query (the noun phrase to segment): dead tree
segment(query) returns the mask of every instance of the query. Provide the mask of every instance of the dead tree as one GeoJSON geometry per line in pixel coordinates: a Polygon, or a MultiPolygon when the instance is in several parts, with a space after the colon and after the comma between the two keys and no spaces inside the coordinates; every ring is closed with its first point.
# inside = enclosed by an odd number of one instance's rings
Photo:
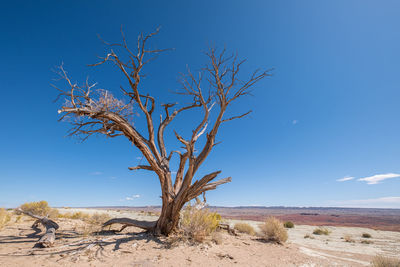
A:
{"type": "Polygon", "coordinates": [[[53,246],[56,237],[55,236],[56,230],[60,227],[57,223],[50,219],[44,216],[39,216],[31,213],[31,212],[20,210],[22,209],[17,209],[17,212],[22,213],[36,219],[36,220],[32,226],[35,230],[41,223],[46,229],[45,233],[39,240],[36,244],[35,246],[43,247],[47,248],[53,246]]]}
{"type": "Polygon", "coordinates": [[[209,190],[214,190],[217,186],[231,181],[231,177],[213,181],[221,171],[216,171],[199,178],[196,173],[216,144],[216,136],[221,125],[229,121],[247,116],[251,111],[231,117],[225,117],[228,106],[243,96],[248,95],[253,85],[262,79],[270,75],[269,70],[253,72],[247,80],[240,80],[238,74],[245,60],[238,60],[237,55],[226,56],[225,49],[220,52],[212,48],[205,54],[210,61],[198,75],[194,76],[189,69],[187,74],[181,77],[182,90],[175,93],[188,97],[192,101],[188,105],[180,106],[176,103],[162,104],[164,116],[160,115],[160,121],[156,126],[153,119],[153,113],[156,107],[156,98],[143,91],[141,87],[142,70],[156,55],[168,49],[155,50],[149,49],[147,44],[149,40],[157,34],[158,30],[154,33],[139,36],[135,50],[131,50],[122,31],[122,43],[112,44],[103,41],[109,48],[109,52],[105,57],[101,57],[101,61],[90,66],[98,66],[108,62],[116,66],[126,79],[129,89],[120,86],[124,98],[118,99],[109,91],[95,89],[96,84],[87,83],[80,85],[72,82],[63,67],[58,68],[61,79],[66,81],[67,89],[56,88],[61,91],[60,96],[66,100],[58,112],[63,114],[60,120],[69,120],[73,125],[69,135],[79,135],[84,140],[90,136],[99,133],[110,137],[125,136],[143,155],[148,164],[129,167],[130,170],[144,170],[154,172],[158,177],[161,187],[162,209],[159,219],[155,222],[124,221],[128,225],[132,225],[158,233],[168,235],[177,225],[179,218],[179,213],[185,203],[209,190]],[[164,132],[168,125],[181,113],[193,109],[198,109],[202,117],[192,131],[191,136],[185,137],[174,131],[176,137],[183,146],[183,150],[167,150],[164,138],[164,132]],[[138,129],[133,122],[134,108],[145,117],[147,129],[138,129]],[[179,164],[174,181],[171,174],[170,161],[174,154],[179,155],[179,164]],[[200,149],[196,151],[195,146],[201,135],[206,139],[200,149]],[[207,82],[209,89],[206,93],[202,87],[204,78],[207,82]],[[211,116],[212,111],[216,113],[211,116]]]}

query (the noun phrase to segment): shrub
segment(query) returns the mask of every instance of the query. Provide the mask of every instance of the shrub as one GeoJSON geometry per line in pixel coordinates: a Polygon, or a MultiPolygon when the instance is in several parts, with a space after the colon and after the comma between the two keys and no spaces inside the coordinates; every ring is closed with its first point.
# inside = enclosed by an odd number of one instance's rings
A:
{"type": "Polygon", "coordinates": [[[328,229],[320,227],[316,228],[315,228],[313,232],[314,235],[329,235],[330,233],[330,231],[328,229]]]}
{"type": "Polygon", "coordinates": [[[284,223],[284,227],[287,228],[294,228],[294,223],[290,221],[288,221],[284,223]]]}
{"type": "Polygon", "coordinates": [[[26,212],[29,212],[36,215],[42,216],[46,216],[50,218],[56,218],[60,215],[59,214],[57,210],[50,207],[49,206],[47,201],[41,201],[37,202],[31,202],[25,203],[20,206],[20,209],[26,212]]]}
{"type": "Polygon", "coordinates": [[[10,221],[11,217],[9,213],[10,212],[7,212],[4,208],[0,208],[0,229],[1,229],[10,221]]]}
{"type": "Polygon", "coordinates": [[[346,234],[343,238],[345,242],[354,243],[355,241],[356,240],[352,239],[352,236],[348,234],[346,234]]]}
{"type": "Polygon", "coordinates": [[[262,237],[268,240],[277,242],[278,243],[283,243],[287,240],[288,236],[287,231],[280,220],[274,217],[268,217],[264,224],[261,225],[260,228],[262,235],[262,237]]]}
{"type": "Polygon", "coordinates": [[[364,238],[371,238],[372,236],[368,233],[363,233],[362,236],[364,238]]]}
{"type": "Polygon", "coordinates": [[[251,235],[255,235],[255,231],[253,227],[250,224],[246,223],[237,223],[234,225],[234,229],[238,231],[238,232],[245,233],[251,235]]]}
{"type": "Polygon", "coordinates": [[[400,260],[379,255],[377,256],[375,256],[372,261],[371,264],[372,267],[400,267],[400,260]]]}
{"type": "Polygon", "coordinates": [[[182,212],[181,215],[180,227],[183,232],[183,234],[197,242],[203,242],[206,237],[216,230],[222,217],[217,213],[213,213],[206,209],[197,209],[196,207],[192,207],[189,203],[182,212]]]}

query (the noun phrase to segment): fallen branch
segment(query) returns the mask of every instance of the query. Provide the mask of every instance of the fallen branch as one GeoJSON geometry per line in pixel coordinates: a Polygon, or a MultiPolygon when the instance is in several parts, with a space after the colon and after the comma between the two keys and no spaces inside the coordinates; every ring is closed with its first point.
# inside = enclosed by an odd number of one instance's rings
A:
{"type": "Polygon", "coordinates": [[[126,228],[126,227],[131,226],[137,227],[145,230],[149,230],[153,229],[156,225],[156,221],[141,221],[128,218],[115,218],[108,221],[103,224],[103,228],[107,226],[109,226],[113,224],[122,224],[123,226],[121,230],[119,231],[121,231],[126,228]]]}
{"type": "Polygon", "coordinates": [[[36,244],[35,246],[45,248],[53,246],[55,239],[55,233],[59,226],[57,223],[50,219],[46,217],[39,216],[31,213],[31,212],[20,210],[22,209],[17,209],[17,212],[19,212],[34,218],[37,219],[33,225],[32,224],[32,228],[37,228],[38,225],[41,224],[46,228],[46,232],[39,240],[36,244]]]}

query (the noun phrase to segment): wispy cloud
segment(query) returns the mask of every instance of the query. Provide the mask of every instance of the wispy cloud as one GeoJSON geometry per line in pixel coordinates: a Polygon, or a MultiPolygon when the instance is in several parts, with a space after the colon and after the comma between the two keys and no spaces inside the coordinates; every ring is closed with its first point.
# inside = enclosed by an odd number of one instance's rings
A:
{"type": "Polygon", "coordinates": [[[90,175],[102,175],[103,173],[99,171],[95,171],[95,172],[90,173],[90,175]]]}
{"type": "Polygon", "coordinates": [[[386,174],[382,174],[374,175],[369,177],[359,178],[358,181],[364,181],[368,183],[366,184],[377,184],[384,180],[394,178],[400,177],[400,174],[392,173],[388,173],[386,174]]]}
{"type": "Polygon", "coordinates": [[[385,197],[366,199],[353,200],[341,201],[334,202],[334,204],[339,206],[346,207],[352,207],[373,208],[400,208],[400,196],[391,196],[389,197],[385,197]]]}
{"type": "Polygon", "coordinates": [[[346,176],[345,177],[338,179],[335,181],[342,182],[352,180],[356,177],[346,176]]]}
{"type": "Polygon", "coordinates": [[[129,196],[125,198],[125,200],[130,201],[135,199],[136,198],[140,198],[140,195],[138,194],[130,196],[129,196]]]}
{"type": "Polygon", "coordinates": [[[118,178],[116,176],[112,176],[111,175],[110,179],[114,180],[118,178]]]}
{"type": "Polygon", "coordinates": [[[299,121],[297,120],[293,120],[292,123],[294,125],[298,124],[299,121]]]}

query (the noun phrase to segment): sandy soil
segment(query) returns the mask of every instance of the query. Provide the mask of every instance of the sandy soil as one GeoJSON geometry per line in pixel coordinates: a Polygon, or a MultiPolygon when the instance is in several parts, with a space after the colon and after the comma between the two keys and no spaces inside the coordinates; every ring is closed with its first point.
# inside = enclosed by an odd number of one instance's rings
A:
{"type": "MultiPolygon", "coordinates": [[[[265,242],[256,237],[245,235],[233,236],[223,232],[219,232],[222,243],[218,244],[209,240],[199,245],[194,245],[185,241],[162,237],[158,238],[144,233],[133,227],[127,228],[121,233],[102,232],[96,235],[86,235],[86,224],[79,220],[59,219],[60,229],[57,233],[57,239],[54,247],[45,249],[33,248],[41,233],[36,233],[30,227],[33,221],[25,216],[20,222],[10,224],[0,231],[0,266],[197,266],[201,265],[206,266],[315,266],[367,266],[375,254],[381,254],[394,257],[400,255],[400,232],[377,231],[363,228],[337,227],[327,227],[332,233],[327,236],[319,236],[311,234],[315,226],[297,225],[289,231],[289,240],[284,246],[265,242]],[[361,241],[366,239],[360,237],[363,232],[371,233],[370,244],[362,244],[361,241]],[[342,237],[347,234],[351,235],[354,243],[345,242],[342,237]],[[313,238],[303,238],[307,233],[313,238]]],[[[121,210],[100,210],[108,213],[114,217],[129,217],[139,219],[153,220],[157,218],[148,214],[121,210]]],[[[100,212],[94,209],[79,209],[89,213],[100,212]]],[[[61,212],[74,212],[78,209],[60,209],[61,212]]],[[[247,221],[256,227],[260,222],[247,221]]],[[[237,221],[229,220],[226,221],[232,225],[237,221]]]]}

